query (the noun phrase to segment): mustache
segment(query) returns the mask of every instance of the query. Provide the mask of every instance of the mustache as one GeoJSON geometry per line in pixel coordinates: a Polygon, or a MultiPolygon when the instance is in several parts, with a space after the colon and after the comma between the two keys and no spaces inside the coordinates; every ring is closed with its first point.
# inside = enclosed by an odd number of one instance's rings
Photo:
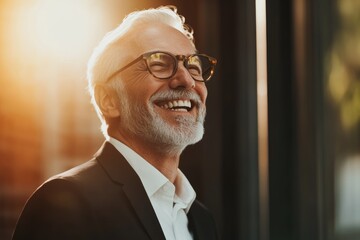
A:
{"type": "Polygon", "coordinates": [[[202,104],[200,96],[196,93],[190,90],[182,89],[184,90],[170,90],[172,89],[168,90],[160,91],[151,96],[150,100],[151,102],[158,101],[172,100],[181,99],[188,99],[192,101],[195,105],[199,106],[202,104]]]}

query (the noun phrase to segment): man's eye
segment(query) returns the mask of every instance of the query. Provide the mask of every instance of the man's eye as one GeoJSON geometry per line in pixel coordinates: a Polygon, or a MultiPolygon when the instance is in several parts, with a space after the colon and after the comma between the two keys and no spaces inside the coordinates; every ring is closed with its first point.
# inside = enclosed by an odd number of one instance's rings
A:
{"type": "Polygon", "coordinates": [[[167,64],[163,62],[152,62],[149,67],[153,70],[159,70],[164,69],[168,67],[168,64],[167,64]]]}
{"type": "Polygon", "coordinates": [[[157,62],[152,62],[149,64],[149,68],[150,67],[152,71],[160,71],[165,70],[169,68],[169,64],[165,63],[167,62],[155,61],[157,62]]]}
{"type": "Polygon", "coordinates": [[[189,65],[188,68],[188,72],[189,70],[190,74],[195,75],[200,75],[202,74],[202,70],[200,66],[196,65],[189,65]]]}

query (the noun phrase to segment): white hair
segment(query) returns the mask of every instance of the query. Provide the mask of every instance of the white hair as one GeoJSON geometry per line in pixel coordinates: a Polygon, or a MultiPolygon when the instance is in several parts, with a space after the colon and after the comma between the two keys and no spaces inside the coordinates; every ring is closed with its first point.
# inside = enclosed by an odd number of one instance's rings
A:
{"type": "MultiPolygon", "coordinates": [[[[185,18],[177,13],[177,10],[175,6],[162,6],[160,7],[137,11],[133,12],[126,16],[118,27],[112,31],[107,33],[94,50],[89,60],[87,70],[88,88],[91,96],[91,100],[102,123],[102,129],[103,133],[107,138],[107,124],[95,100],[94,91],[96,84],[104,83],[120,66],[121,60],[122,42],[126,39],[127,34],[134,24],[143,23],[151,24],[153,22],[166,24],[180,31],[194,44],[193,31],[191,27],[185,23],[185,18]]],[[[123,85],[118,81],[110,81],[113,82],[118,82],[113,84],[111,82],[110,87],[114,88],[123,85]]]]}

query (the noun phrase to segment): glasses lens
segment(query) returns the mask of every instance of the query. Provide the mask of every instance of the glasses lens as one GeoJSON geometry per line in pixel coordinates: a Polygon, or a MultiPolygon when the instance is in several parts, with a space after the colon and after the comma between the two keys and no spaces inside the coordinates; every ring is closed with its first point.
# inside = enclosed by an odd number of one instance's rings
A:
{"type": "Polygon", "coordinates": [[[196,55],[191,55],[188,59],[187,64],[187,68],[189,72],[195,80],[202,81],[206,81],[210,79],[213,74],[214,70],[214,63],[208,56],[199,54],[194,54],[196,55]]]}
{"type": "Polygon", "coordinates": [[[168,54],[160,52],[156,53],[152,53],[147,59],[147,64],[150,71],[155,77],[163,79],[168,78],[172,75],[175,68],[175,65],[177,60],[172,56],[168,54]]]}
{"type": "MultiPolygon", "coordinates": [[[[165,52],[154,52],[146,57],[146,62],[149,70],[151,74],[157,78],[163,79],[167,79],[173,76],[177,68],[177,57],[165,52]]],[[[214,68],[216,64],[216,60],[206,55],[200,54],[195,54],[189,56],[184,59],[184,64],[188,71],[195,80],[200,81],[205,81],[209,80],[212,76],[214,72],[214,68]]]]}

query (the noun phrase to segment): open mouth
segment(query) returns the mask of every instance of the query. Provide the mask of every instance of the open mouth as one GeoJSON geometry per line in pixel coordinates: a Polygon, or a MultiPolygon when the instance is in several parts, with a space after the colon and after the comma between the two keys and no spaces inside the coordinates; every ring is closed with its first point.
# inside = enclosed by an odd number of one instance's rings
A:
{"type": "Polygon", "coordinates": [[[157,103],[156,103],[160,108],[170,110],[172,111],[187,112],[191,111],[193,104],[190,100],[170,100],[168,101],[164,101],[157,103]]]}

